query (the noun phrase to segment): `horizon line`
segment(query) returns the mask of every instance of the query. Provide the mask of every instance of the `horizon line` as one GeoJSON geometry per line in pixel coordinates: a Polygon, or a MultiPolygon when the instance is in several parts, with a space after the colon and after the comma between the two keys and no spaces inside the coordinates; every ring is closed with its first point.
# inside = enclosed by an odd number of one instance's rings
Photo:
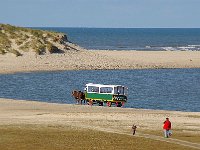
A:
{"type": "Polygon", "coordinates": [[[200,27],[71,27],[67,26],[69,27],[65,26],[67,27],[61,26],[24,26],[22,27],[33,28],[95,28],[106,29],[110,29],[108,28],[113,29],[200,29],[200,27]]]}

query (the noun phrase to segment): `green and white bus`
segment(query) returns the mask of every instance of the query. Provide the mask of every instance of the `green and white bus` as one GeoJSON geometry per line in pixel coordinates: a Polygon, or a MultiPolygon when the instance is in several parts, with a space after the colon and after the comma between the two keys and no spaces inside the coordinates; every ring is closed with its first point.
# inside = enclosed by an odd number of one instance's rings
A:
{"type": "Polygon", "coordinates": [[[114,104],[118,107],[119,107],[123,106],[126,101],[127,103],[127,88],[121,85],[109,85],[97,84],[89,83],[85,85],[85,97],[86,101],[92,105],[94,103],[96,103],[100,105],[101,106],[103,106],[104,103],[107,103],[108,106],[112,106],[110,105],[114,104]]]}

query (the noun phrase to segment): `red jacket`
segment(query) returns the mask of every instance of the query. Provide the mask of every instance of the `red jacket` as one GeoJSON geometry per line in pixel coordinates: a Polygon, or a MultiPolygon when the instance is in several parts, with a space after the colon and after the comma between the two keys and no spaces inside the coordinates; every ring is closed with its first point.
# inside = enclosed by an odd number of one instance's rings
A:
{"type": "Polygon", "coordinates": [[[172,129],[171,128],[171,122],[168,120],[167,120],[164,122],[163,129],[168,130],[172,129]]]}

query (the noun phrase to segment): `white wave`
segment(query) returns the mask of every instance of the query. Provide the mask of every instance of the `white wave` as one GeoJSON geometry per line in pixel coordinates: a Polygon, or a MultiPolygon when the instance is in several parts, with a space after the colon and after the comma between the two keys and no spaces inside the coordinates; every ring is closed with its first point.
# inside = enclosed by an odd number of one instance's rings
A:
{"type": "Polygon", "coordinates": [[[185,46],[146,46],[144,47],[148,49],[152,49],[152,48],[156,50],[160,50],[171,51],[199,51],[200,49],[200,45],[189,45],[185,46]]]}
{"type": "Polygon", "coordinates": [[[183,46],[181,47],[177,47],[180,48],[195,48],[195,46],[183,46]]]}
{"type": "Polygon", "coordinates": [[[169,51],[176,51],[178,49],[174,47],[160,47],[164,50],[169,51]]]}
{"type": "Polygon", "coordinates": [[[190,46],[195,47],[200,47],[200,45],[188,45],[190,48],[190,46]]]}

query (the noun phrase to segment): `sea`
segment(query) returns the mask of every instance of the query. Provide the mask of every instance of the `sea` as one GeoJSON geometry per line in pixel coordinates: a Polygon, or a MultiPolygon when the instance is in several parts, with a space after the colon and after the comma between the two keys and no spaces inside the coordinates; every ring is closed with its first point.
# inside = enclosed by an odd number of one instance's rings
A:
{"type": "Polygon", "coordinates": [[[200,51],[200,28],[58,28],[54,27],[54,28],[49,27],[47,28],[36,28],[38,29],[42,29],[60,32],[67,34],[68,40],[81,46],[87,49],[102,50],[136,50],[155,51],[159,50],[164,51],[200,51]]]}
{"type": "MultiPolygon", "coordinates": [[[[195,112],[200,112],[200,69],[144,69],[140,70],[136,69],[134,70],[89,70],[67,71],[39,72],[24,73],[4,74],[0,74],[0,98],[6,98],[28,100],[41,101],[53,103],[75,104],[75,101],[71,95],[72,90],[76,89],[83,91],[85,84],[89,83],[110,84],[124,85],[124,86],[128,87],[128,100],[124,107],[129,108],[155,109],[162,110],[169,110],[195,112]]],[[[40,28],[35,28],[66,33],[70,41],[88,49],[99,50],[143,50],[148,51],[152,50],[175,51],[200,51],[200,29],[170,29],[154,29],[156,28],[148,29],[138,28],[134,29],[130,28],[125,29],[119,28],[51,28],[40,28]]]]}

